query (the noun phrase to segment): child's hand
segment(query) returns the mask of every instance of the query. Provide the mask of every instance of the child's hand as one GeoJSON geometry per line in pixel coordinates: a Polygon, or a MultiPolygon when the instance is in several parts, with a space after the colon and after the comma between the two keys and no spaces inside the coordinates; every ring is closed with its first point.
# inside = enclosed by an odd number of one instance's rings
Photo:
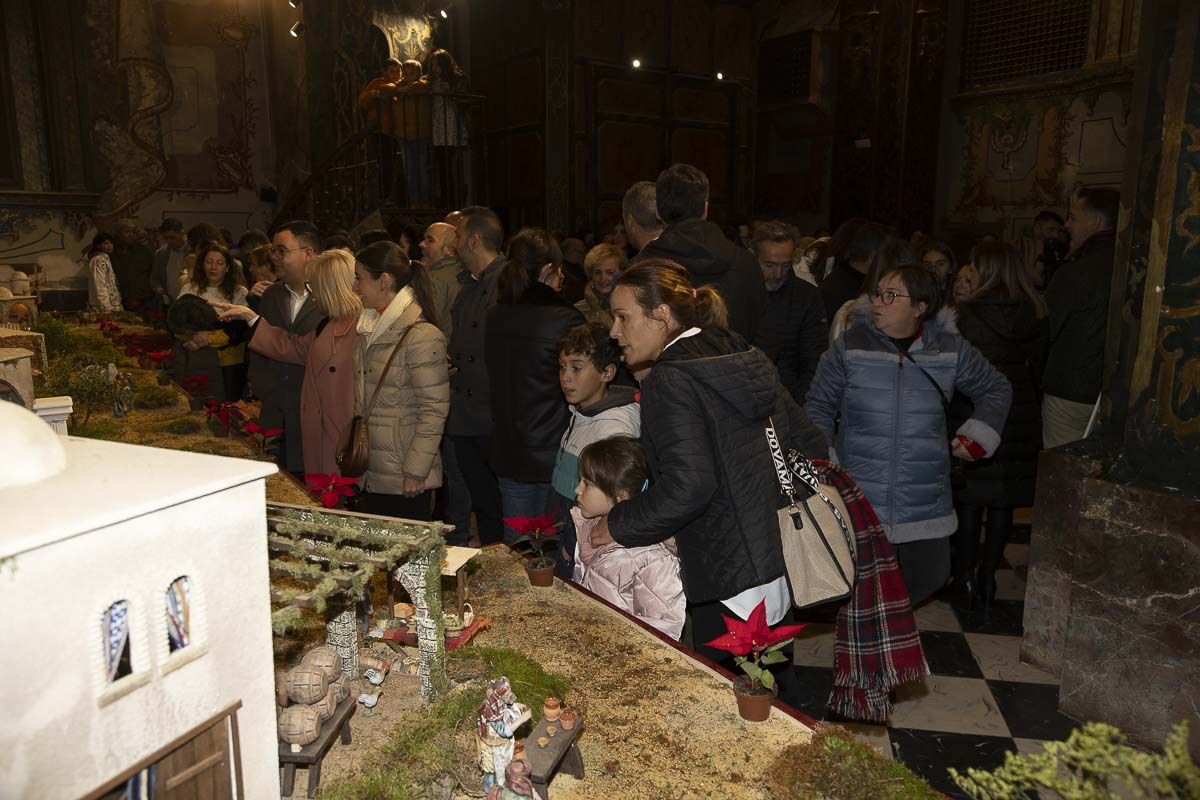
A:
{"type": "Polygon", "coordinates": [[[608,527],[606,516],[598,519],[596,524],[592,529],[590,537],[591,544],[595,549],[614,542],[608,527]]]}

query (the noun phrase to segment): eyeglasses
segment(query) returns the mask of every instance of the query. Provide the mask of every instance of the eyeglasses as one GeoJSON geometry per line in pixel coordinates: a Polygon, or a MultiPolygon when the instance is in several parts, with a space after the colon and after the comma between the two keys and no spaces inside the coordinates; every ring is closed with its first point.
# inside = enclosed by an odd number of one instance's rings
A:
{"type": "Polygon", "coordinates": [[[872,299],[877,299],[881,301],[883,305],[890,305],[899,297],[909,298],[912,296],[896,292],[893,290],[881,290],[877,289],[871,293],[872,299]]]}
{"type": "Polygon", "coordinates": [[[295,248],[287,248],[277,245],[271,248],[271,254],[277,256],[283,256],[290,252],[302,251],[312,249],[309,247],[303,246],[295,248]]]}

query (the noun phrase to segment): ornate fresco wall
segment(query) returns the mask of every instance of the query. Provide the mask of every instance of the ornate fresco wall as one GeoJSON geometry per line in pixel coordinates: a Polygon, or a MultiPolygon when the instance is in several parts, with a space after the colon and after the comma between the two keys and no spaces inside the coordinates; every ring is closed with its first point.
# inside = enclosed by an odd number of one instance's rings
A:
{"type": "Polygon", "coordinates": [[[41,107],[53,110],[66,90],[76,118],[59,113],[57,119],[28,119],[21,129],[22,162],[29,165],[22,190],[43,196],[8,195],[1,199],[6,211],[0,214],[0,263],[25,263],[40,259],[50,267],[50,278],[67,273],[97,224],[103,227],[129,216],[152,228],[165,216],[179,217],[187,224],[205,220],[235,232],[266,225],[269,208],[259,197],[260,188],[274,189],[276,169],[268,95],[271,85],[264,39],[277,35],[263,30],[271,22],[263,0],[86,0],[82,19],[55,8],[59,3],[36,4],[23,0],[4,0],[5,26],[8,42],[42,50],[26,53],[27,64],[59,63],[52,41],[76,42],[77,75],[69,87],[25,85],[17,105],[26,116],[41,107]],[[46,32],[42,39],[31,35],[33,28],[46,32]]]}

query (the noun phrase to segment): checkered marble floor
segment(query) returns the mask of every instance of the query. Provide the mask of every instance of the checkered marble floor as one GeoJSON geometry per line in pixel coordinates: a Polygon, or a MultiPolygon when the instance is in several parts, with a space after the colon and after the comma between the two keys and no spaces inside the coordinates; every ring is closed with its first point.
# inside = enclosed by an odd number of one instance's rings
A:
{"type": "MultiPolygon", "coordinates": [[[[997,577],[998,590],[991,624],[982,627],[974,624],[968,613],[956,611],[944,596],[937,596],[916,611],[917,622],[931,674],[924,682],[899,687],[893,717],[887,726],[838,722],[883,755],[900,761],[940,791],[953,798],[967,797],[948,776],[949,767],[992,769],[1001,765],[1006,751],[1037,752],[1045,741],[1065,739],[1078,723],[1056,711],[1059,683],[1053,675],[1019,661],[1024,592],[1029,553],[1029,526],[1016,526],[997,577]]],[[[832,685],[834,625],[813,622],[796,638],[794,662],[804,688],[800,709],[818,720],[835,721],[825,707],[832,685]]]]}

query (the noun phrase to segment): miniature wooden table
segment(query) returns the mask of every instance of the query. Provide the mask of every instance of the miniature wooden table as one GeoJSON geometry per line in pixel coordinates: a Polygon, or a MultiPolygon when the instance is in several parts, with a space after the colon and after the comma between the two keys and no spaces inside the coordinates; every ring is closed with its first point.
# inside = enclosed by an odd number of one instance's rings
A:
{"type": "Polygon", "coordinates": [[[560,719],[550,723],[543,718],[525,740],[525,753],[531,767],[530,780],[534,788],[535,796],[541,800],[548,800],[549,785],[553,777],[561,770],[579,780],[584,779],[584,766],[582,757],[575,740],[584,727],[584,719],[579,715],[573,728],[569,730],[563,730],[560,719]],[[537,742],[540,737],[547,736],[547,728],[550,724],[557,728],[556,736],[549,737],[549,742],[545,748],[539,747],[537,742]]]}
{"type": "Polygon", "coordinates": [[[292,752],[292,744],[279,742],[279,759],[283,770],[282,785],[282,796],[291,796],[294,790],[296,766],[306,766],[308,771],[308,781],[307,798],[314,798],[319,785],[323,758],[332,746],[339,733],[342,744],[347,745],[351,743],[350,717],[355,713],[357,706],[357,697],[349,696],[338,705],[332,717],[323,724],[316,740],[302,747],[299,752],[292,752]]]}
{"type": "Polygon", "coordinates": [[[452,576],[456,578],[457,586],[457,613],[460,619],[464,616],[468,590],[466,568],[470,561],[482,553],[482,549],[456,546],[446,546],[446,555],[443,561],[441,572],[441,576],[452,576]]]}

